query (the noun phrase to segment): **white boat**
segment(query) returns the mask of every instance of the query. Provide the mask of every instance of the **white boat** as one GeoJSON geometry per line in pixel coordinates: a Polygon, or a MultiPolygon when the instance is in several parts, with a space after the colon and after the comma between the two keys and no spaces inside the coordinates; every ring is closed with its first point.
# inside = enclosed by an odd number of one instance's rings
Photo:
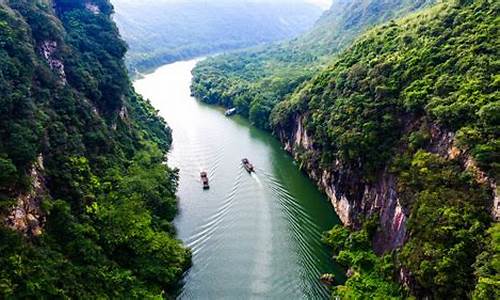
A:
{"type": "Polygon", "coordinates": [[[225,116],[230,116],[234,115],[237,111],[237,109],[236,108],[232,108],[227,110],[226,109],[225,116]]]}

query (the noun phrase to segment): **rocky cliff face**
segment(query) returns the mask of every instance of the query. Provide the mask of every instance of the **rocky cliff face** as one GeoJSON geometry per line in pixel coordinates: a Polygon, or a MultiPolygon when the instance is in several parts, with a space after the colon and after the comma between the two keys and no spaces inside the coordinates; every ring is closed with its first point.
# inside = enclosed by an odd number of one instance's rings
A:
{"type": "Polygon", "coordinates": [[[16,198],[16,202],[9,215],[6,217],[5,222],[9,227],[20,232],[21,232],[27,236],[33,237],[41,235],[44,223],[46,218],[41,208],[41,204],[45,197],[48,197],[48,193],[43,175],[44,169],[43,156],[39,154],[37,161],[33,164],[29,173],[30,186],[28,190],[19,194],[16,198]]]}
{"type": "MultiPolygon", "coordinates": [[[[314,147],[314,137],[310,135],[304,127],[304,121],[307,115],[300,115],[293,117],[293,123],[289,125],[288,129],[278,129],[277,134],[287,151],[299,161],[303,169],[318,185],[327,195],[344,225],[358,229],[363,219],[378,214],[380,222],[379,230],[376,234],[374,240],[375,251],[380,254],[397,248],[403,245],[407,237],[406,222],[410,213],[402,204],[397,186],[397,177],[389,172],[388,168],[380,171],[375,181],[369,182],[363,179],[360,175],[347,168],[339,161],[326,168],[319,165],[314,158],[320,156],[320,151],[314,147]]],[[[498,220],[500,216],[498,190],[495,179],[489,177],[477,167],[471,156],[466,152],[459,149],[455,144],[455,134],[443,129],[436,125],[429,125],[431,139],[427,150],[449,159],[459,158],[463,166],[474,174],[479,182],[486,183],[492,188],[492,217],[498,220]]],[[[415,130],[421,126],[421,122],[413,120],[407,122],[404,131],[409,132],[415,130]]]]}
{"type": "Polygon", "coordinates": [[[314,138],[309,135],[303,126],[303,120],[307,117],[302,115],[296,117],[290,133],[281,129],[278,133],[280,140],[285,144],[285,149],[301,162],[302,167],[327,195],[344,225],[356,228],[360,226],[363,218],[376,214],[380,215],[380,229],[375,238],[375,250],[379,253],[399,247],[403,244],[407,233],[405,223],[408,215],[401,206],[397,191],[396,178],[386,170],[380,173],[377,180],[372,183],[367,183],[357,174],[346,168],[338,161],[327,169],[321,167],[313,161],[302,161],[299,152],[310,152],[315,153],[319,150],[314,149],[314,138]]]}
{"type": "Polygon", "coordinates": [[[55,41],[51,41],[47,40],[42,43],[40,47],[40,53],[47,62],[50,67],[58,76],[63,84],[66,84],[66,76],[64,68],[64,63],[60,59],[56,57],[58,47],[58,43],[55,41]]]}
{"type": "Polygon", "coordinates": [[[493,220],[498,221],[500,220],[500,203],[499,192],[495,178],[490,177],[478,167],[476,162],[470,154],[466,151],[461,150],[456,144],[455,133],[446,130],[435,125],[431,125],[430,130],[432,139],[429,151],[438,154],[443,157],[449,159],[458,159],[463,167],[472,173],[475,177],[477,182],[489,186],[491,190],[491,209],[490,209],[493,220]]]}

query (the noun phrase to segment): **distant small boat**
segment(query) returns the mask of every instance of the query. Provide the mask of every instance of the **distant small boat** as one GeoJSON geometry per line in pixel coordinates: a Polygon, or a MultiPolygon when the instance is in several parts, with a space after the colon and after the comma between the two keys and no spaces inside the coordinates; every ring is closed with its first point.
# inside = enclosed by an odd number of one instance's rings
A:
{"type": "Polygon", "coordinates": [[[248,172],[250,173],[255,172],[254,166],[250,163],[248,159],[244,158],[243,160],[242,158],[242,162],[244,167],[247,171],[248,172]]]}
{"type": "Polygon", "coordinates": [[[206,172],[201,172],[200,175],[202,182],[203,186],[203,190],[204,188],[205,190],[210,188],[209,183],[209,181],[208,176],[206,172]]]}
{"type": "Polygon", "coordinates": [[[230,116],[234,115],[237,111],[237,109],[236,108],[232,108],[230,109],[229,109],[225,111],[225,116],[230,116]]]}
{"type": "Polygon", "coordinates": [[[333,286],[335,283],[335,276],[332,274],[324,274],[320,277],[320,281],[324,284],[328,286],[333,286]]]}

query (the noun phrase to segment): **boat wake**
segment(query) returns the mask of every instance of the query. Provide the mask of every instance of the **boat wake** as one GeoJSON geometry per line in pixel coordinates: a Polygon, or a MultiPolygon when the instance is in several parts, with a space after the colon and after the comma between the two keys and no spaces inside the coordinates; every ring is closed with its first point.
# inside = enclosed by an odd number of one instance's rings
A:
{"type": "Polygon", "coordinates": [[[260,179],[258,175],[259,174],[257,174],[254,172],[253,172],[250,174],[251,176],[259,186],[259,187],[263,187],[262,181],[260,179]]]}
{"type": "Polygon", "coordinates": [[[269,134],[253,129],[240,118],[227,118],[217,109],[201,104],[190,96],[191,73],[195,60],[168,65],[136,82],[137,90],[151,101],[172,128],[174,142],[169,155],[169,165],[180,169],[180,180],[177,195],[179,199],[179,213],[174,221],[178,235],[193,252],[193,265],[186,275],[178,299],[328,299],[328,290],[319,283],[320,273],[342,273],[333,265],[329,251],[321,242],[321,233],[338,222],[326,200],[300,172],[289,157],[285,155],[278,143],[273,143],[269,134]],[[211,188],[204,191],[201,183],[206,176],[211,188]],[[244,160],[242,155],[247,155],[252,161],[244,160]]]}

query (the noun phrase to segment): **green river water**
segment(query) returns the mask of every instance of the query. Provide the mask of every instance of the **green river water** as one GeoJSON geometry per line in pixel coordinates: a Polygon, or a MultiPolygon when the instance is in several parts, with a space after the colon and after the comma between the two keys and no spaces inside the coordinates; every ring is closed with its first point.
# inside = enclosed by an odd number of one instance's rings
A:
{"type": "Polygon", "coordinates": [[[179,214],[175,220],[178,236],[193,251],[193,265],[184,278],[179,294],[179,299],[328,299],[329,291],[318,280],[322,273],[332,273],[342,277],[342,270],[332,262],[330,250],[321,243],[321,234],[340,222],[325,196],[316,187],[298,168],[279,142],[270,134],[257,129],[240,117],[225,118],[223,109],[204,105],[190,96],[191,71],[197,60],[168,64],[134,83],[136,90],[151,101],[172,128],[174,141],[169,157],[169,165],[180,169],[179,202],[179,214]],[[199,176],[200,171],[208,171],[211,189],[204,192],[199,176]],[[241,161],[245,156],[256,166],[256,173],[249,175],[242,166],[241,161]]]}

